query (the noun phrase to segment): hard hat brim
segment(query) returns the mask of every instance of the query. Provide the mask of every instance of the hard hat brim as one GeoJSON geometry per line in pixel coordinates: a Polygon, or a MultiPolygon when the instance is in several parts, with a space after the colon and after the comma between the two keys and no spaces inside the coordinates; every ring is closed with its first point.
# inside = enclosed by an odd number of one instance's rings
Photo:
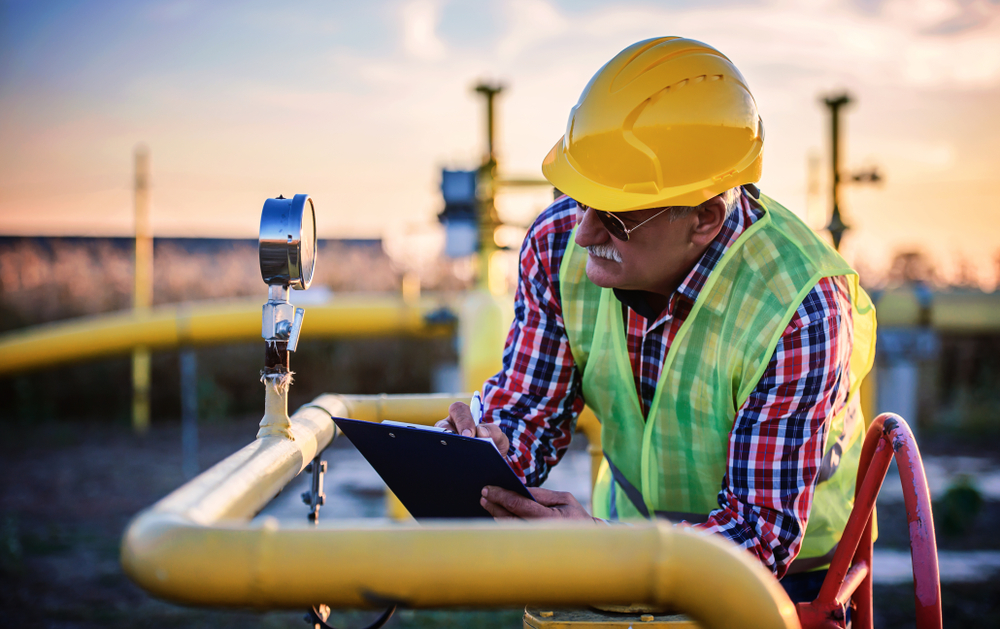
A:
{"type": "Polygon", "coordinates": [[[582,174],[573,164],[564,146],[565,135],[560,138],[545,157],[542,164],[543,175],[557,189],[583,204],[609,212],[623,212],[667,206],[696,206],[731,188],[760,181],[762,170],[763,133],[759,133],[751,148],[736,167],[725,173],[681,186],[666,187],[658,189],[651,185],[645,186],[644,190],[613,188],[596,182],[582,174]]]}

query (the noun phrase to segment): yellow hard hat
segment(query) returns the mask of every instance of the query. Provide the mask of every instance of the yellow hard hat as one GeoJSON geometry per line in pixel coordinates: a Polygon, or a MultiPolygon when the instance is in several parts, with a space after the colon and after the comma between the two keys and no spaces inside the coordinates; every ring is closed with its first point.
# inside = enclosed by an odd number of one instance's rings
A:
{"type": "Polygon", "coordinates": [[[606,211],[619,212],[666,206],[694,206],[730,188],[759,181],[762,168],[763,126],[745,79],[730,60],[714,48],[697,41],[674,37],[643,40],[623,50],[593,76],[570,115],[566,131],[542,162],[543,174],[555,187],[581,203],[606,211]]]}

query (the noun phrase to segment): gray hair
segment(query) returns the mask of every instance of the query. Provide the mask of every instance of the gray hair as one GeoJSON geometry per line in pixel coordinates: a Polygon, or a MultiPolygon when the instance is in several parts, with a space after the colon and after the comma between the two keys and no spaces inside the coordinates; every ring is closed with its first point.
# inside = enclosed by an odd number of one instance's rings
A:
{"type": "MultiPolygon", "coordinates": [[[[740,205],[740,201],[742,194],[742,187],[739,186],[729,189],[716,196],[721,198],[725,205],[727,219],[740,205]]],[[[698,210],[702,205],[697,206],[678,206],[670,208],[669,219],[672,222],[688,216],[698,210]]]]}

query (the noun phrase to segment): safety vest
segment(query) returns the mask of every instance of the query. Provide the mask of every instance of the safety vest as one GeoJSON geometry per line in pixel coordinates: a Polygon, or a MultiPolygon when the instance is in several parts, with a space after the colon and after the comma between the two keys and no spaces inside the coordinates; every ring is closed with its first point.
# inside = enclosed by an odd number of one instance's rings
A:
{"type": "Polygon", "coordinates": [[[845,260],[786,208],[765,196],[759,198],[765,214],[745,230],[714,268],[669,349],[647,418],[642,415],[626,345],[621,305],[610,289],[601,289],[586,278],[587,250],[570,241],[559,270],[561,307],[572,353],[582,377],[582,392],[586,402],[601,421],[604,460],[593,495],[595,516],[616,519],[705,516],[718,507],[717,498],[726,470],[729,436],[737,412],[759,382],[783,333],[803,299],[822,277],[847,276],[853,308],[853,351],[850,361],[850,391],[844,410],[830,419],[824,462],[799,557],[819,557],[831,550],[840,538],[853,505],[856,476],[864,426],[860,404],[859,386],[874,362],[875,314],[873,305],[845,260]]]}

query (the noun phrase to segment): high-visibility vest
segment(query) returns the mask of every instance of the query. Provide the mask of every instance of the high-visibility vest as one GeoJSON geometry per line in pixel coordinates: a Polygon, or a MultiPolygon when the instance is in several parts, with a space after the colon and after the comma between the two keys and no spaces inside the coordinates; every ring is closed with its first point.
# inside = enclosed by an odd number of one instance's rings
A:
{"type": "Polygon", "coordinates": [[[593,495],[595,516],[623,519],[663,516],[673,519],[703,517],[718,507],[717,497],[726,471],[729,436],[736,414],[760,380],[783,333],[803,299],[822,277],[846,276],[853,306],[853,352],[850,358],[850,392],[843,410],[830,419],[824,459],[799,557],[820,557],[832,549],[840,538],[853,505],[855,483],[864,427],[858,389],[873,363],[875,343],[875,310],[856,275],[843,258],[787,209],[765,196],[759,198],[765,214],[746,229],[716,265],[667,353],[648,416],[643,418],[627,350],[621,306],[610,289],[601,289],[588,280],[585,273],[587,251],[571,239],[560,267],[560,299],[571,351],[582,376],[582,394],[601,422],[604,460],[593,495]]]}

